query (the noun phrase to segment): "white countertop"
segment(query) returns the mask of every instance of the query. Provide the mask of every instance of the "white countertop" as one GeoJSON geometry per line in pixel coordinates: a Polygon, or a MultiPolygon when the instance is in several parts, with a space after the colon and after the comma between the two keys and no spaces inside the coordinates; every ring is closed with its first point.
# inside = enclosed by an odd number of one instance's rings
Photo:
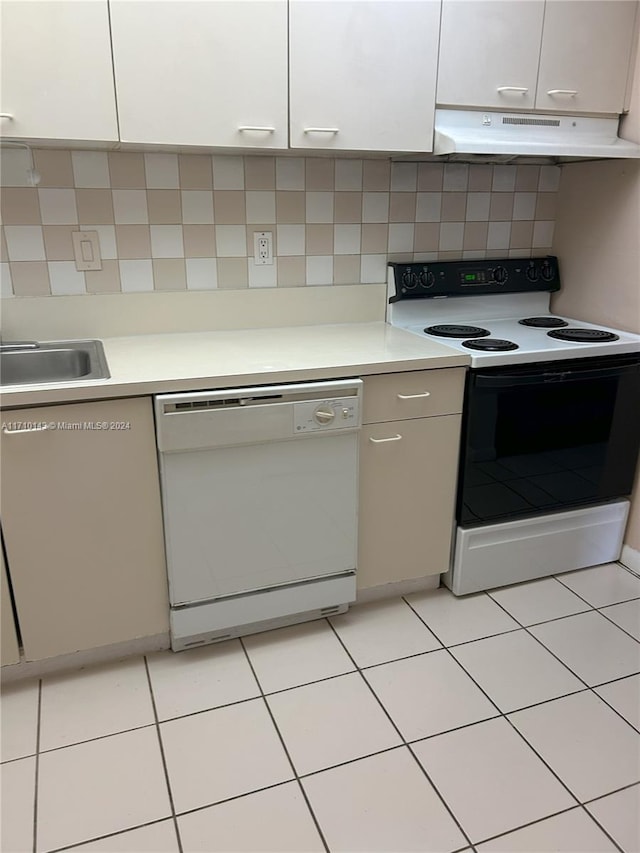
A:
{"type": "Polygon", "coordinates": [[[203,390],[247,385],[335,378],[469,365],[471,359],[444,345],[429,341],[381,322],[206,332],[176,333],[103,338],[104,349],[111,376],[110,380],[59,382],[35,385],[8,386],[2,390],[0,403],[3,408],[142,395],[175,391],[203,390]]]}

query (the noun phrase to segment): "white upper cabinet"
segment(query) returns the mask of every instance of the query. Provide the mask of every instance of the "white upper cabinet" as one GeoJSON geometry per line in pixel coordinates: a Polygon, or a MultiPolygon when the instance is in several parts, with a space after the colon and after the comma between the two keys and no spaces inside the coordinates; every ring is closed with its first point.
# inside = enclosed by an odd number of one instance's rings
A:
{"type": "Polygon", "coordinates": [[[290,147],[334,150],[431,151],[432,146],[440,7],[439,0],[290,0],[290,147]]]}
{"type": "Polygon", "coordinates": [[[502,0],[443,0],[437,95],[438,104],[454,106],[485,106],[507,111],[518,108],[534,108],[536,85],[545,5],[544,0],[518,0],[514,3],[502,0]]]}
{"type": "Polygon", "coordinates": [[[117,141],[118,137],[107,0],[37,0],[33,3],[22,0],[1,0],[0,19],[2,38],[1,61],[0,110],[5,115],[0,121],[0,131],[3,136],[25,139],[41,138],[46,139],[117,141]]]}
{"type": "Polygon", "coordinates": [[[633,36],[638,3],[634,0],[476,0],[443,0],[437,95],[438,105],[448,106],[484,107],[508,111],[521,109],[587,113],[620,113],[623,109],[633,44],[633,36]]]}
{"type": "Polygon", "coordinates": [[[624,100],[631,53],[637,4],[631,0],[553,0],[546,5],[536,104],[537,109],[578,112],[621,113],[624,107],[624,100]]]}
{"type": "Polygon", "coordinates": [[[282,149],[287,147],[287,0],[164,0],[158,3],[139,0],[111,0],[111,19],[115,76],[121,139],[125,142],[282,149]]]}

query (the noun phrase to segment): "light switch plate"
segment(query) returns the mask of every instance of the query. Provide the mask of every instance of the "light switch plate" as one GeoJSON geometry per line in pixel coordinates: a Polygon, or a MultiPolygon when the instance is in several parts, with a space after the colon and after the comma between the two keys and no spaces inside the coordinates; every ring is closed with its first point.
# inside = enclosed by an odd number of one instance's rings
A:
{"type": "Polygon", "coordinates": [[[100,253],[99,237],[97,231],[74,231],[72,235],[75,262],[77,271],[102,270],[102,261],[100,253]]]}

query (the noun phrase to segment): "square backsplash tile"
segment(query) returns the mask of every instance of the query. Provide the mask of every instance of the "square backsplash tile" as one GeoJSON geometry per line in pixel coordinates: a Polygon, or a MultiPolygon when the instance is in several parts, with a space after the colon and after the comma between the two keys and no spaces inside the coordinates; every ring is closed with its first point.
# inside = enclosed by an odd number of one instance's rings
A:
{"type": "Polygon", "coordinates": [[[35,149],[34,162],[43,177],[38,188],[28,187],[22,152],[7,151],[3,157],[2,229],[3,297],[148,290],[234,288],[385,282],[388,259],[423,261],[461,257],[524,256],[551,252],[561,168],[554,166],[483,165],[395,162],[379,159],[81,151],[35,149]],[[98,231],[102,260],[113,261],[108,275],[87,277],[75,270],[70,235],[77,229],[98,231]],[[260,228],[273,231],[275,264],[267,271],[253,265],[251,231],[260,228]],[[187,264],[158,264],[159,260],[204,262],[187,264]],[[34,281],[26,280],[37,265],[34,281]]]}

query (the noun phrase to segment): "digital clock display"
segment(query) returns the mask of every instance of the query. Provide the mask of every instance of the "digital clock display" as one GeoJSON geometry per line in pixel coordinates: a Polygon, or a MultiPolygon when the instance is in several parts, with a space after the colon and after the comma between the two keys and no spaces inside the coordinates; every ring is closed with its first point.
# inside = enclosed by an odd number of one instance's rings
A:
{"type": "Polygon", "coordinates": [[[487,283],[486,272],[483,270],[478,270],[476,271],[466,271],[460,273],[460,280],[462,285],[474,285],[487,283]]]}

